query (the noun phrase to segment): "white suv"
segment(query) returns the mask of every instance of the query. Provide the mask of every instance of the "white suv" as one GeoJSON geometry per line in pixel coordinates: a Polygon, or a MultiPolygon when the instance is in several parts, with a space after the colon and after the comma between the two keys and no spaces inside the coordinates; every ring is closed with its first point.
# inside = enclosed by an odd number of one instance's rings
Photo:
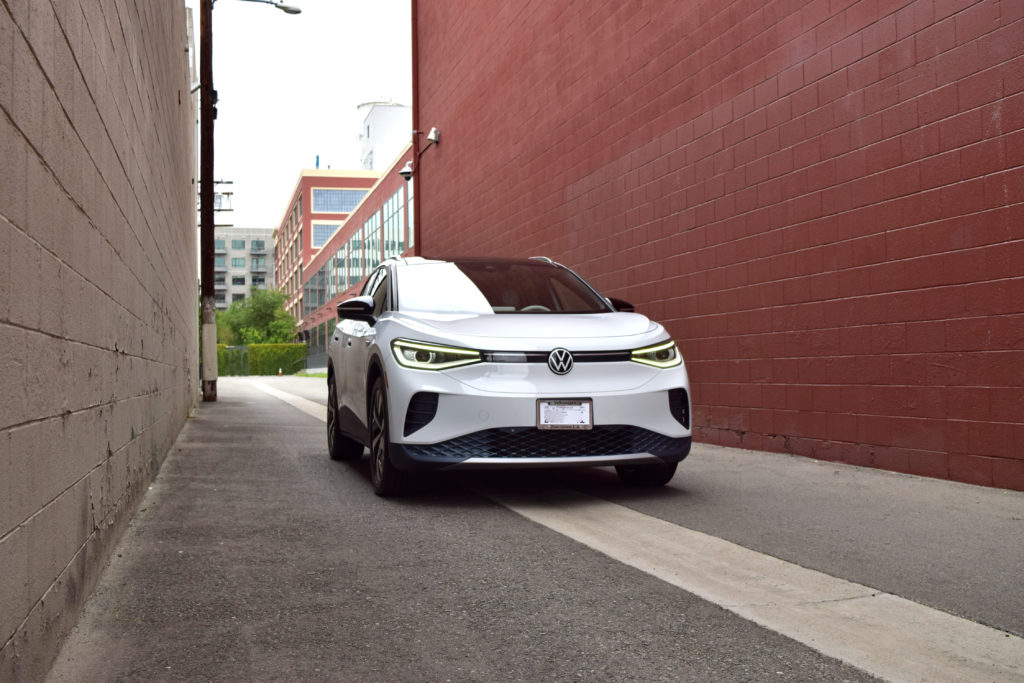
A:
{"type": "Polygon", "coordinates": [[[337,305],[339,321],[330,341],[328,367],[328,449],[333,460],[360,459],[365,445],[370,449],[372,483],[379,496],[402,493],[415,470],[614,465],[623,483],[655,487],[668,483],[691,446],[689,383],[682,357],[664,328],[617,300],[603,298],[574,272],[547,259],[476,259],[429,260],[416,257],[384,261],[368,278],[360,295],[337,305]]]}

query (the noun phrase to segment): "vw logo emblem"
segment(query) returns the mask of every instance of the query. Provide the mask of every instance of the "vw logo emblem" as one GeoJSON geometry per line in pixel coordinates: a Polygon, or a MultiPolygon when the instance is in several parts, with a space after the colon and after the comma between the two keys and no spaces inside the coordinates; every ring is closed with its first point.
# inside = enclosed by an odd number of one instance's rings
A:
{"type": "Polygon", "coordinates": [[[572,355],[567,349],[561,348],[556,348],[549,354],[547,362],[550,370],[554,373],[560,375],[565,375],[571,371],[574,363],[572,355]]]}

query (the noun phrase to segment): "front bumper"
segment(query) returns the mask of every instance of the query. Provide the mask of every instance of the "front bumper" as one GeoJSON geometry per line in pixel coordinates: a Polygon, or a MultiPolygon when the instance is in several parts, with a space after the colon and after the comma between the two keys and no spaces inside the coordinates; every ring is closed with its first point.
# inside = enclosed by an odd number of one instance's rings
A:
{"type": "Polygon", "coordinates": [[[553,375],[545,366],[506,365],[489,367],[485,364],[442,372],[428,372],[389,367],[389,398],[391,418],[392,461],[399,469],[559,467],[681,462],[688,454],[691,446],[689,388],[684,366],[660,370],[629,362],[577,365],[570,377],[553,375]],[[543,430],[537,428],[537,400],[575,398],[592,400],[592,430],[543,430]],[[421,400],[426,393],[431,401],[421,400]]]}

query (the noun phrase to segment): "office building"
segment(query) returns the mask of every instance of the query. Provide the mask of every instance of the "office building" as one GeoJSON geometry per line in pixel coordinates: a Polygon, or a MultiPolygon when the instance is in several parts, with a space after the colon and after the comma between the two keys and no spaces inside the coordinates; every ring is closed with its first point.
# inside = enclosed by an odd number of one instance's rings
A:
{"type": "Polygon", "coordinates": [[[224,227],[215,229],[214,268],[215,302],[218,310],[224,310],[236,301],[246,298],[251,288],[274,289],[273,229],[269,228],[250,228],[224,227]]]}
{"type": "Polygon", "coordinates": [[[364,170],[332,170],[306,169],[301,172],[279,226],[273,233],[275,271],[278,275],[278,287],[288,295],[285,309],[301,322],[303,308],[304,268],[315,255],[345,223],[351,213],[362,201],[381,174],[377,172],[364,170]]]}

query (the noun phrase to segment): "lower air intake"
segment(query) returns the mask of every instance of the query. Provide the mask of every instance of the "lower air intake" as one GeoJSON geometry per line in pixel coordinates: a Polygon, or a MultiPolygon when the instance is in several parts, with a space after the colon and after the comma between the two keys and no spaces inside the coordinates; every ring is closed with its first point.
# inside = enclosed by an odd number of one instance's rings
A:
{"type": "Polygon", "coordinates": [[[494,429],[481,431],[436,444],[422,445],[403,445],[410,455],[421,457],[468,458],[536,458],[585,457],[646,453],[654,455],[670,456],[688,452],[690,441],[689,437],[673,438],[633,426],[607,425],[584,431],[541,430],[534,428],[494,429]]]}

